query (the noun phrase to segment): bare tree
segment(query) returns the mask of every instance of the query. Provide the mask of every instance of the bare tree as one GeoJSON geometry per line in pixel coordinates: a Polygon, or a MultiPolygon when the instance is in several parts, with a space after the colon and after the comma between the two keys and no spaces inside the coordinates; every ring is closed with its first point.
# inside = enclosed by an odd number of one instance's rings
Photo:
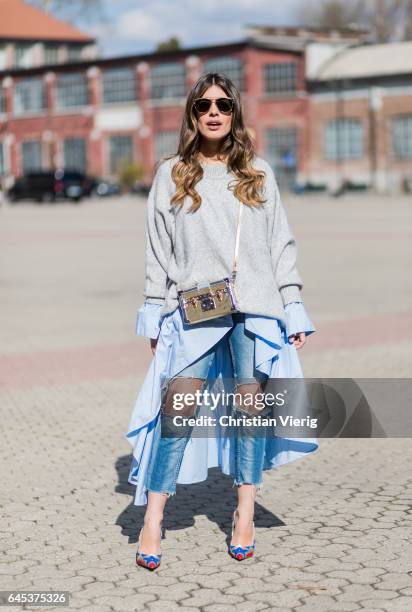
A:
{"type": "Polygon", "coordinates": [[[358,27],[364,28],[370,31],[370,37],[372,42],[387,42],[397,40],[412,40],[412,0],[325,0],[321,2],[316,2],[316,8],[311,4],[306,3],[302,11],[302,18],[308,25],[333,29],[338,29],[358,27]]]}
{"type": "Polygon", "coordinates": [[[389,2],[386,0],[375,0],[375,2],[370,2],[368,8],[367,15],[367,19],[373,31],[375,42],[386,42],[397,39],[405,39],[404,17],[406,8],[410,0],[392,0],[389,2]]]}
{"type": "Polygon", "coordinates": [[[406,40],[412,40],[412,0],[408,0],[407,4],[405,8],[405,17],[404,26],[403,39],[406,40]]]}
{"type": "Polygon", "coordinates": [[[302,17],[305,23],[313,27],[317,27],[331,29],[343,29],[353,27],[360,24],[365,14],[365,0],[323,0],[322,2],[310,3],[305,3],[302,9],[302,17]]]}
{"type": "Polygon", "coordinates": [[[26,0],[28,3],[56,16],[57,17],[71,21],[75,21],[78,19],[90,18],[94,20],[99,20],[104,19],[103,3],[102,0],[26,0]]]}

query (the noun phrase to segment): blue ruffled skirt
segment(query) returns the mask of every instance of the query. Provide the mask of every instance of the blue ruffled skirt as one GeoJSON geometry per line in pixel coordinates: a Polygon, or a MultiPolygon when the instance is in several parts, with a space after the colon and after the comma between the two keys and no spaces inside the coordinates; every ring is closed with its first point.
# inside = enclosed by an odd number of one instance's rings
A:
{"type": "MultiPolygon", "coordinates": [[[[162,317],[156,350],[135,402],[126,436],[132,448],[133,455],[128,480],[130,484],[136,485],[134,505],[145,505],[147,501],[146,477],[157,420],[160,414],[161,392],[167,381],[200,357],[220,340],[234,326],[231,315],[214,319],[205,326],[190,327],[183,322],[179,308],[162,317]]],[[[304,331],[308,335],[316,331],[301,302],[293,302],[285,306],[285,320],[245,313],[245,328],[255,336],[255,368],[272,378],[304,378],[296,347],[287,340],[291,334],[304,331]]],[[[191,437],[188,441],[177,480],[177,484],[189,484],[207,480],[208,468],[219,467],[224,474],[234,476],[232,469],[233,464],[234,442],[230,437],[223,437],[216,432],[216,437],[191,437]]],[[[264,470],[275,468],[305,456],[318,448],[317,438],[288,438],[275,436],[266,438],[264,470]]],[[[233,379],[231,356],[224,344],[219,342],[205,388],[211,393],[232,392],[224,386],[227,380],[233,379]]],[[[153,330],[158,320],[159,305],[145,303],[139,310],[136,333],[153,338],[153,330]]]]}

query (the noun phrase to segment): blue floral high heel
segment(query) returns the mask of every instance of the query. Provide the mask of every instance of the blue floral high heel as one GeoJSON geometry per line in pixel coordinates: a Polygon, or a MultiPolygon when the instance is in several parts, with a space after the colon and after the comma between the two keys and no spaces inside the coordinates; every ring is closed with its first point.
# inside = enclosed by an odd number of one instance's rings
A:
{"type": "Polygon", "coordinates": [[[253,521],[253,543],[245,547],[239,546],[234,546],[232,543],[235,526],[235,521],[236,509],[233,514],[232,525],[231,542],[229,546],[229,555],[233,558],[239,561],[249,558],[253,556],[255,551],[255,525],[253,521]]]}
{"type": "MultiPolygon", "coordinates": [[[[161,552],[157,555],[150,554],[145,554],[140,551],[141,540],[141,536],[143,528],[142,526],[139,534],[138,545],[136,555],[136,563],[137,565],[153,571],[158,568],[161,562],[161,558],[162,556],[161,552]]],[[[162,530],[163,532],[162,525],[160,529],[160,535],[162,539],[162,530]]]]}

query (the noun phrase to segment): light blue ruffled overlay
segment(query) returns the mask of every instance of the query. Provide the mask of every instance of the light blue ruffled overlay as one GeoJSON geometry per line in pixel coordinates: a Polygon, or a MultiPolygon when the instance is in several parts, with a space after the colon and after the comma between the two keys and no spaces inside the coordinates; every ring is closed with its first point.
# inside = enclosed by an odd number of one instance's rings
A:
{"type": "MultiPolygon", "coordinates": [[[[234,326],[231,315],[212,320],[208,326],[184,326],[179,309],[160,317],[161,304],[145,303],[139,309],[136,324],[136,334],[150,338],[158,338],[156,350],[135,402],[126,436],[132,447],[133,456],[128,481],[136,487],[134,505],[143,505],[147,504],[146,477],[156,423],[159,416],[162,389],[168,380],[197,359],[218,342],[234,326]]],[[[305,332],[307,336],[315,332],[315,328],[308,316],[302,302],[291,302],[284,307],[286,317],[282,320],[245,313],[245,328],[255,336],[255,367],[272,378],[304,378],[296,347],[288,341],[288,337],[299,332],[305,332]]],[[[177,481],[180,485],[204,481],[207,477],[209,468],[219,467],[224,474],[233,476],[234,446],[232,438],[220,435],[214,437],[191,437],[188,441],[177,481]]],[[[287,438],[275,436],[267,438],[264,465],[264,470],[275,468],[305,456],[319,448],[317,438],[287,438]]],[[[225,388],[224,379],[233,379],[231,357],[225,343],[220,343],[215,353],[215,357],[205,387],[210,393],[234,391],[225,388]]]]}

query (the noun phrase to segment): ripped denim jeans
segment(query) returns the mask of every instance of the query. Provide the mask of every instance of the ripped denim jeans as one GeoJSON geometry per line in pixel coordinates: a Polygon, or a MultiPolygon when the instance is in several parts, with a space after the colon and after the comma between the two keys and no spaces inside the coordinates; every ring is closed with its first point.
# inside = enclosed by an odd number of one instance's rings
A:
{"type": "MultiPolygon", "coordinates": [[[[203,389],[218,343],[198,359],[170,380],[162,403],[160,417],[157,422],[146,481],[147,490],[165,494],[169,496],[176,494],[176,484],[183,458],[192,427],[180,426],[181,435],[166,436],[160,433],[171,429],[171,423],[175,415],[172,405],[173,393],[193,393],[203,389]]],[[[241,398],[246,394],[260,393],[267,376],[254,368],[254,337],[245,328],[245,318],[243,313],[232,314],[234,324],[231,329],[219,342],[228,342],[233,368],[236,395],[241,398]],[[241,379],[249,379],[248,384],[241,383],[241,379]],[[251,378],[254,382],[250,383],[251,378]]],[[[262,476],[266,439],[263,435],[253,437],[253,425],[237,425],[235,439],[235,477],[233,485],[253,484],[259,492],[262,486],[262,476]]],[[[259,415],[254,405],[242,405],[242,399],[239,406],[236,402],[232,413],[235,417],[259,415]]],[[[178,411],[181,416],[196,416],[197,406],[190,405],[178,411]]]]}

